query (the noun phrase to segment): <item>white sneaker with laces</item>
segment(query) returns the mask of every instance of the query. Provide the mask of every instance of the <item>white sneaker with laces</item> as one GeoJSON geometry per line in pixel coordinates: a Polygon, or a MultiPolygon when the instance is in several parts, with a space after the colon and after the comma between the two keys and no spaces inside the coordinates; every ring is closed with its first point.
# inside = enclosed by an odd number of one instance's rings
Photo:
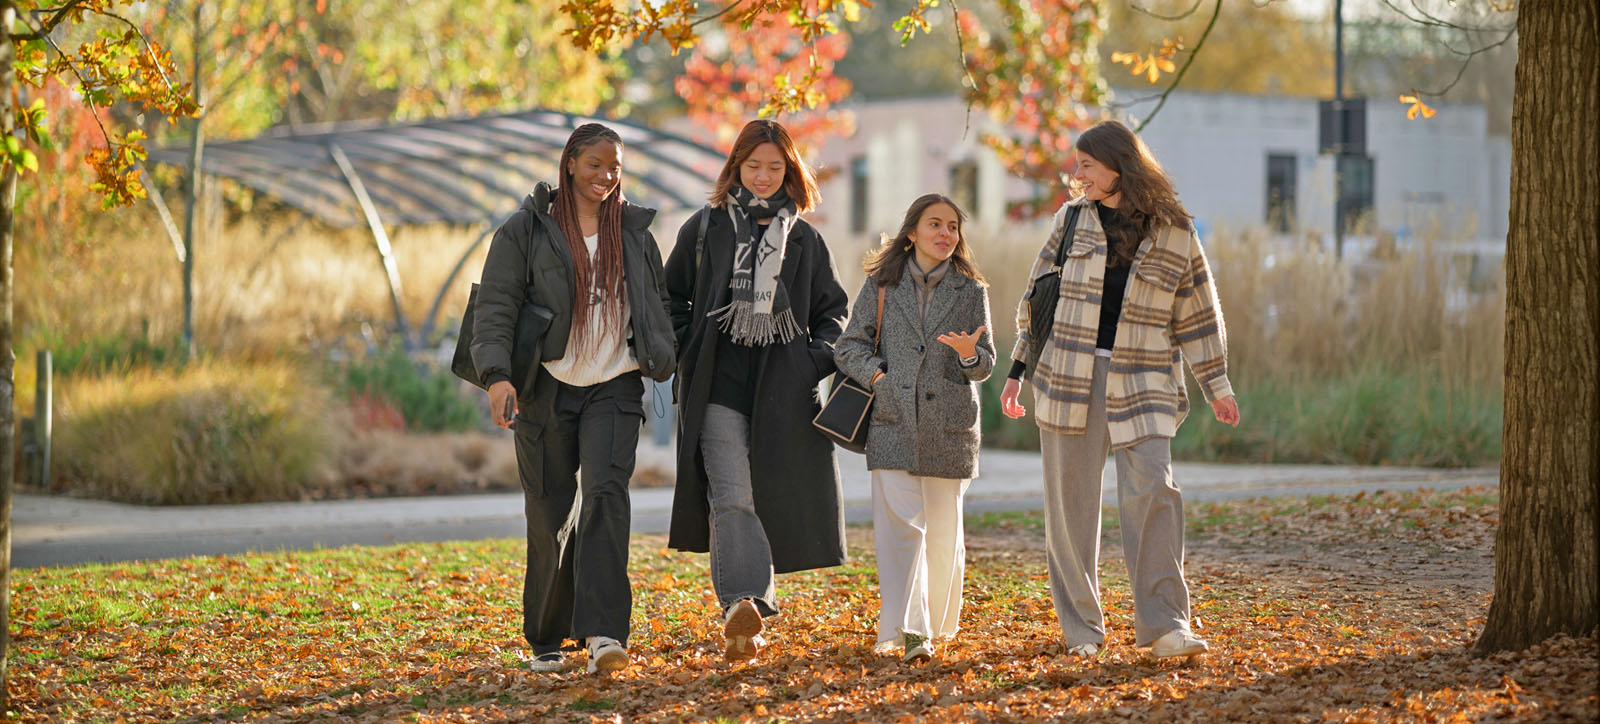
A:
{"type": "Polygon", "coordinates": [[[563,670],[565,666],[565,657],[562,652],[556,651],[536,656],[529,660],[529,667],[532,671],[541,672],[558,672],[563,670]]]}
{"type": "Polygon", "coordinates": [[[1156,658],[1185,657],[1192,657],[1206,652],[1210,649],[1205,641],[1196,637],[1189,631],[1185,629],[1175,629],[1160,637],[1152,644],[1151,655],[1156,658]]]}
{"type": "Polygon", "coordinates": [[[587,669],[590,674],[599,673],[608,674],[626,668],[629,664],[629,657],[625,648],[615,639],[608,637],[597,636],[588,638],[589,659],[587,669]]]}
{"type": "Polygon", "coordinates": [[[727,612],[724,618],[725,661],[739,661],[754,658],[764,641],[760,635],[763,625],[761,614],[750,599],[742,599],[734,604],[727,612]]]}

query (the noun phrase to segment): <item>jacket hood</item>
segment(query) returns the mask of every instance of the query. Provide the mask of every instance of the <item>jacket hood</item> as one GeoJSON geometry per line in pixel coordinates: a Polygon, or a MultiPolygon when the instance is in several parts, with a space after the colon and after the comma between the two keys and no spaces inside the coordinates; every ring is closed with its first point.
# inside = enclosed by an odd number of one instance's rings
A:
{"type": "MultiPolygon", "coordinates": [[[[553,225],[554,223],[551,213],[552,203],[559,190],[544,182],[539,182],[531,194],[527,194],[519,208],[536,213],[553,225]]],[[[622,224],[624,229],[637,230],[647,230],[657,212],[653,209],[623,201],[622,224]]]]}

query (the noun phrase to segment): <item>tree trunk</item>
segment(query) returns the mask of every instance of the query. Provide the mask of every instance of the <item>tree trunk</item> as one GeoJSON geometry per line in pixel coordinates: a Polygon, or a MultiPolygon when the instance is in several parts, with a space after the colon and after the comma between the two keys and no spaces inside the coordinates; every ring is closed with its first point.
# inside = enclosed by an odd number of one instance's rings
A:
{"type": "Polygon", "coordinates": [[[192,361],[197,355],[194,328],[194,307],[193,278],[197,234],[203,222],[200,212],[201,196],[204,110],[202,96],[202,51],[205,30],[201,20],[204,3],[196,2],[193,12],[193,89],[195,102],[202,110],[194,117],[190,151],[189,175],[186,191],[184,254],[182,273],[183,291],[183,317],[182,340],[187,358],[192,361]]]}
{"type": "MultiPolygon", "coordinates": [[[[0,173],[0,713],[8,709],[6,688],[9,653],[9,627],[12,489],[15,470],[15,437],[14,362],[12,325],[13,275],[12,261],[14,208],[17,171],[15,164],[7,162],[0,173]]],[[[12,0],[0,0],[0,83],[0,133],[9,138],[15,130],[13,93],[18,90],[15,69],[15,44],[10,41],[16,10],[12,0]]]]}
{"type": "Polygon", "coordinates": [[[1597,546],[1600,533],[1600,203],[1600,136],[1595,130],[1600,113],[1600,8],[1594,3],[1563,0],[1524,0],[1518,5],[1518,43],[1512,129],[1512,174],[1507,254],[1506,367],[1500,526],[1496,537],[1494,597],[1477,651],[1521,650],[1559,633],[1586,635],[1600,625],[1597,546]]]}

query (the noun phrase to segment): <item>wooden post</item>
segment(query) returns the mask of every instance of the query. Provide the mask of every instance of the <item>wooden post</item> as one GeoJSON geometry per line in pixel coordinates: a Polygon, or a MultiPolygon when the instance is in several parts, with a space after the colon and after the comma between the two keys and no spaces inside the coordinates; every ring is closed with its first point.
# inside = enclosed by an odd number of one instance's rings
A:
{"type": "Polygon", "coordinates": [[[49,350],[39,350],[36,357],[37,365],[34,428],[39,460],[36,483],[48,489],[50,482],[52,423],[52,356],[49,350]]]}

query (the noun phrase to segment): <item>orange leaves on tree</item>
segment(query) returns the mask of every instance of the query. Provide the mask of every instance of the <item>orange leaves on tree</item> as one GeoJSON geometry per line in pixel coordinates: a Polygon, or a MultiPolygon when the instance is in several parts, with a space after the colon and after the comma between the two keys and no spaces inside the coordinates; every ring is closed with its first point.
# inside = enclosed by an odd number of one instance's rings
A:
{"type": "Polygon", "coordinates": [[[1163,39],[1162,47],[1143,56],[1133,52],[1114,52],[1111,57],[1112,61],[1131,67],[1131,74],[1137,76],[1143,75],[1149,83],[1156,83],[1162,73],[1172,73],[1177,70],[1173,59],[1177,52],[1183,49],[1182,38],[1176,39],[1163,39]]]}
{"type": "Polygon", "coordinates": [[[1093,122],[1090,109],[1101,105],[1107,93],[1099,72],[1096,44],[1100,35],[1100,4],[1091,0],[999,0],[1004,23],[989,33],[977,17],[964,11],[957,16],[961,32],[969,41],[966,58],[971,81],[967,96],[1010,131],[983,137],[1011,173],[1038,183],[1045,193],[1012,209],[1013,216],[1032,216],[1052,211],[1067,197],[1062,178],[1071,168],[1071,135],[1093,122]]]}
{"type": "Polygon", "coordinates": [[[1399,96],[1398,100],[1402,103],[1411,104],[1406,113],[1407,118],[1414,120],[1420,116],[1424,119],[1431,119],[1436,114],[1436,110],[1424,103],[1419,96],[1414,93],[1399,96]]]}

